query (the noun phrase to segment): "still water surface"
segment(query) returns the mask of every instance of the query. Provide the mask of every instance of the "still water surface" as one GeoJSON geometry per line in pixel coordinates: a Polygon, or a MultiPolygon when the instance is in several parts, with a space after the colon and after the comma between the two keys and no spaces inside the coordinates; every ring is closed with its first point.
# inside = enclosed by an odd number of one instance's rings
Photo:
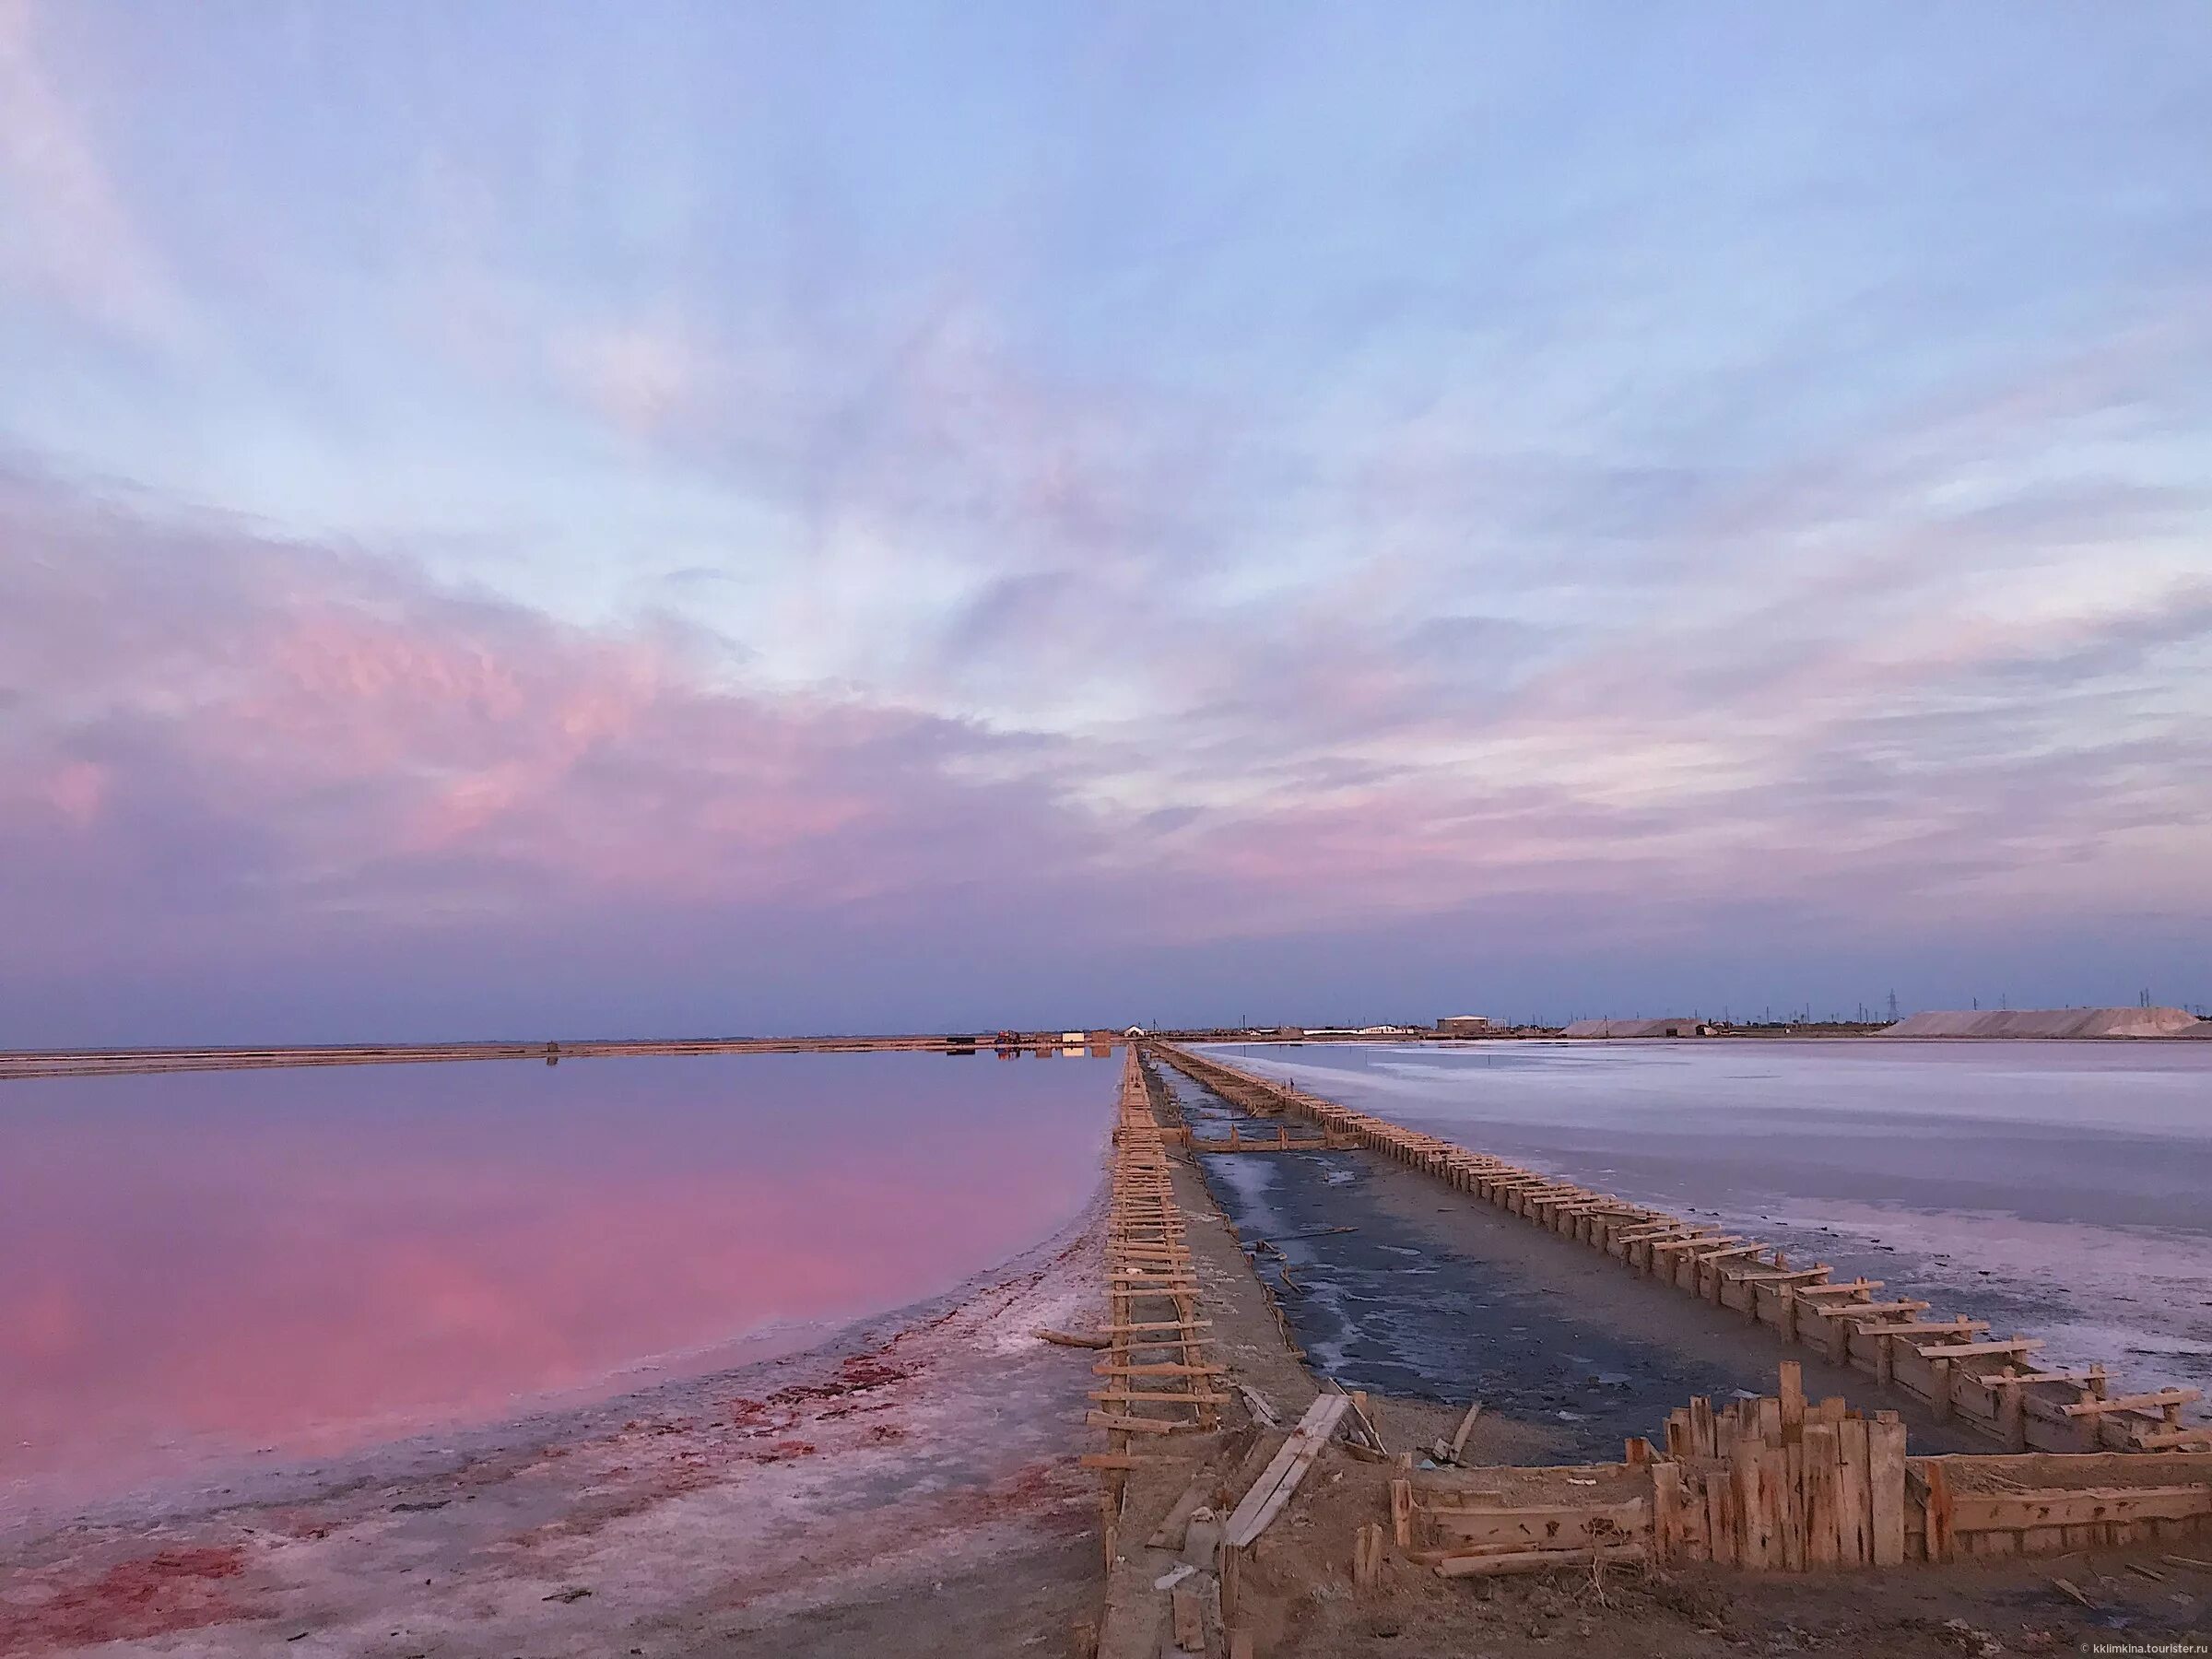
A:
{"type": "Polygon", "coordinates": [[[431,1425],[488,1420],[553,1395],[593,1393],[813,1344],[841,1324],[938,1293],[1048,1235],[1078,1212],[1097,1183],[1117,1073],[1104,1064],[889,1053],[481,1063],[12,1082],[0,1087],[0,1508],[90,1500],[233,1457],[322,1456],[431,1425]]]}
{"type": "Polygon", "coordinates": [[[1631,1042],[1224,1045],[1210,1051],[1382,1117],[1645,1203],[1709,1218],[1936,1304],[2047,1342],[2038,1359],[2065,1365],[2103,1359],[2126,1379],[2212,1386],[2212,1044],[2196,1042],[1652,1041],[1631,1042]]]}

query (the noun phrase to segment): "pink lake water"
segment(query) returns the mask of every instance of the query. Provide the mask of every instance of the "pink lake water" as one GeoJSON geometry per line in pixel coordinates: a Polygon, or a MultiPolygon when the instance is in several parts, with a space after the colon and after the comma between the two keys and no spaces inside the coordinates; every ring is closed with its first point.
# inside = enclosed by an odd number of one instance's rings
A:
{"type": "Polygon", "coordinates": [[[94,1501],[235,1457],[324,1456],[429,1427],[493,1420],[555,1395],[615,1392],[653,1377],[812,1345],[843,1324],[940,1293],[1053,1233],[1079,1212],[1097,1185],[1118,1071],[1108,1064],[892,1053],[503,1062],[29,1081],[0,1084],[0,1515],[94,1501]]]}

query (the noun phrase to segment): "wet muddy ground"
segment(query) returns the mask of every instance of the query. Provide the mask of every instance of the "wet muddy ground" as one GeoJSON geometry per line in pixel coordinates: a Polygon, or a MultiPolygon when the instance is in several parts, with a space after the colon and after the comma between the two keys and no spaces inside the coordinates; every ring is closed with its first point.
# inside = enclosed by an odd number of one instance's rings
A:
{"type": "MultiPolygon", "coordinates": [[[[1618,1265],[1401,1166],[1362,1151],[1218,1155],[1199,1159],[1208,1191],[1240,1232],[1317,1373],[1384,1395],[1462,1405],[1478,1398],[1488,1411],[1549,1429],[1544,1460],[1618,1458],[1626,1436],[1661,1438],[1665,1414],[1692,1396],[1772,1394],[1780,1359],[1799,1359],[1810,1394],[1842,1394],[1860,1408],[1894,1408],[1907,1414],[1915,1452],[1988,1450],[1985,1444],[1927,1420],[1909,1397],[1877,1389],[1868,1378],[1835,1370],[1728,1314],[1630,1275],[1618,1265]]],[[[1230,1124],[1270,1135],[1278,1121],[1248,1115],[1187,1077],[1165,1074],[1184,1118],[1202,1137],[1226,1135],[1230,1124]]]]}

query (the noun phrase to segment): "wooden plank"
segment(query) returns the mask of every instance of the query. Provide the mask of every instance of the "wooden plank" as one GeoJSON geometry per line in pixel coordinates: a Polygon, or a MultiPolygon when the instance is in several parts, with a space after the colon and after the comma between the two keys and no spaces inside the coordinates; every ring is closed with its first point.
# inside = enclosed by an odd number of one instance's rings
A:
{"type": "Polygon", "coordinates": [[[1094,1409],[1086,1413],[1087,1426],[1112,1430],[1153,1434],[1167,1434],[1192,1430],[1199,1426],[1190,1423],[1171,1423],[1156,1419],[1111,1414],[1094,1409]]]}
{"type": "Polygon", "coordinates": [[[1428,1528],[1435,1537],[1517,1548],[1576,1547],[1643,1534],[1651,1526],[1651,1504],[1641,1498],[1609,1504],[1536,1506],[1488,1509],[1437,1509],[1428,1512],[1428,1528]]]}
{"type": "Polygon", "coordinates": [[[2193,1448],[2212,1451],[2212,1425],[2175,1430],[2158,1430],[2140,1434],[2135,1442],[2137,1446],[2147,1449],[2193,1448]]]}
{"type": "Polygon", "coordinates": [[[1176,1647],[1186,1653],[1203,1653],[1205,1646],[1203,1603],[1194,1591],[1179,1586],[1171,1593],[1171,1617],[1176,1647]]]}
{"type": "Polygon", "coordinates": [[[2015,1355],[2029,1352],[2045,1346],[2041,1339],[2017,1338],[2009,1341],[1986,1341],[1955,1344],[1914,1345],[1915,1350],[1924,1359],[1939,1358],[1948,1360],[1964,1358],[1997,1355],[2015,1355]]]}
{"type": "MultiPolygon", "coordinates": [[[[1216,1363],[1163,1362],[1159,1363],[1117,1363],[1110,1361],[1093,1365],[1093,1374],[1102,1376],[1208,1376],[1225,1373],[1230,1367],[1216,1363]]],[[[1171,1347],[1177,1344],[1154,1345],[1171,1347]]]]}
{"type": "Polygon", "coordinates": [[[1233,1512],[1224,1530],[1224,1542],[1232,1548],[1249,1547],[1287,1502],[1326,1442],[1351,1402],[1346,1394],[1318,1394],[1288,1438],[1233,1512]]]}
{"type": "Polygon", "coordinates": [[[1790,1443],[1801,1439],[1804,1423],[1806,1401],[1802,1382],[1803,1370],[1801,1362],[1784,1359],[1779,1366],[1779,1388],[1780,1426],[1783,1443],[1790,1443]]]}
{"type": "Polygon", "coordinates": [[[1735,1494],[1736,1546],[1737,1564],[1747,1570],[1764,1570],[1779,1566],[1779,1486],[1759,1453],[1745,1447],[1730,1465],[1731,1484],[1735,1494]]]}
{"type": "Polygon", "coordinates": [[[1904,1559],[1905,1510],[1904,1485],[1906,1432],[1904,1426],[1894,1412],[1881,1412],[1867,1428],[1869,1445],[1867,1473],[1872,1565],[1882,1567],[1900,1565],[1904,1559]]]}
{"type": "Polygon", "coordinates": [[[2147,1393],[2100,1399],[2086,1400],[2059,1407],[2068,1417],[2088,1416],[2115,1411],[2137,1411],[2191,1403],[2201,1397],[2201,1391],[2194,1387],[2172,1387],[2147,1393]]]}
{"type": "Polygon", "coordinates": [[[1962,1492],[1952,1495],[1953,1528],[1958,1533],[1995,1529],[2015,1530],[2032,1526],[2111,1524],[2147,1520],[2182,1520],[2212,1514],[2212,1484],[2064,1490],[2055,1488],[2020,1492],[1962,1492]]]}
{"type": "Polygon", "coordinates": [[[1470,1405],[1456,1430],[1450,1443],[1451,1459],[1455,1463],[1459,1461],[1474,1424],[1482,1410],[1481,1402],[1476,1401],[1470,1405]]]}
{"type": "Polygon", "coordinates": [[[1383,1532],[1380,1524],[1369,1523],[1358,1527],[1355,1536],[1353,1580],[1356,1592],[1371,1592],[1380,1585],[1383,1553],[1383,1532]]]}
{"type": "Polygon", "coordinates": [[[1594,1561],[1642,1559],[1648,1547],[1644,1542],[1637,1541],[1571,1550],[1535,1550],[1499,1554],[1451,1555],[1436,1561],[1433,1569],[1440,1576],[1452,1577],[1500,1575],[1535,1571],[1571,1570],[1586,1573],[1594,1561]]]}
{"type": "Polygon", "coordinates": [[[1087,1394],[1090,1400],[1101,1403],[1130,1403],[1187,1405],[1217,1405],[1228,1403],[1230,1396],[1207,1392],[1179,1393],[1161,1391],[1093,1390],[1087,1394]]]}
{"type": "Polygon", "coordinates": [[[1653,1489],[1651,1526],[1653,1561],[1662,1567],[1689,1559],[1686,1547],[1682,1471],[1678,1464],[1669,1461],[1651,1464],[1653,1489]]]}
{"type": "Polygon", "coordinates": [[[1804,1429],[1804,1515],[1806,1530],[1805,1559],[1806,1567],[1819,1570],[1838,1565],[1841,1493],[1840,1426],[1816,1422],[1804,1429]]]}
{"type": "Polygon", "coordinates": [[[1124,1453],[1079,1453],[1077,1461],[1080,1467],[1107,1471],[1130,1471],[1147,1465],[1165,1461],[1162,1457],[1124,1453]]]}
{"type": "Polygon", "coordinates": [[[1761,1452],[1764,1457],[1780,1459],[1779,1465],[1771,1465],[1776,1479],[1779,1512],[1777,1535],[1782,1564],[1787,1571],[1803,1571],[1806,1565],[1806,1452],[1802,1441],[1797,1444],[1761,1452]]]}
{"type": "Polygon", "coordinates": [[[1771,1247],[1762,1242],[1736,1242],[1724,1247],[1708,1251],[1693,1250],[1692,1258],[1702,1264],[1710,1265],[1742,1256],[1755,1254],[1771,1247]]]}
{"type": "Polygon", "coordinates": [[[1931,1563],[1942,1564],[1957,1558],[1953,1503],[1947,1473],[1941,1459],[1929,1459],[1923,1464],[1923,1477],[1927,1488],[1925,1505],[1925,1532],[1927,1558],[1931,1563]]]}
{"type": "Polygon", "coordinates": [[[1900,1313],[1915,1313],[1925,1311],[1931,1304],[1924,1301],[1905,1300],[1880,1302],[1864,1301],[1835,1303],[1813,1303],[1809,1310],[1824,1317],[1848,1319],[1900,1313]]]}
{"type": "Polygon", "coordinates": [[[1866,1566],[1871,1561],[1871,1517],[1869,1501],[1870,1426],[1865,1419],[1850,1418],[1836,1426],[1839,1451],[1837,1500],[1837,1565],[1846,1568],[1866,1566]]]}
{"type": "Polygon", "coordinates": [[[1706,1523],[1712,1560],[1717,1566],[1735,1567],[1740,1562],[1737,1488],[1732,1465],[1712,1467],[1703,1477],[1706,1500],[1706,1523]]]}
{"type": "Polygon", "coordinates": [[[1217,1479],[1211,1469],[1203,1466],[1195,1471],[1147,1540],[1149,1548],[1179,1552],[1182,1547],[1190,1516],[1206,1501],[1217,1479]]]}

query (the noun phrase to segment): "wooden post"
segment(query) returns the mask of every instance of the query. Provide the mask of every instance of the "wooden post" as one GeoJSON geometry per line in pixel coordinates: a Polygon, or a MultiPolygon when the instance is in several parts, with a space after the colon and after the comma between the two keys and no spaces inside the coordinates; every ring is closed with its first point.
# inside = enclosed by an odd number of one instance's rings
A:
{"type": "Polygon", "coordinates": [[[1764,1445],[1781,1446],[1786,1443],[1783,1402],[1778,1399],[1763,1397],[1756,1401],[1756,1412],[1747,1411],[1746,1416],[1755,1420],[1757,1436],[1764,1445]]]}
{"type": "Polygon", "coordinates": [[[1871,1425],[1863,1419],[1850,1418],[1838,1427],[1840,1455],[1840,1482],[1838,1504],[1838,1564],[1847,1569],[1870,1564],[1872,1519],[1870,1502],[1871,1425]]]}
{"type": "Polygon", "coordinates": [[[1663,1567],[1683,1558],[1681,1548],[1683,1493],[1680,1465],[1669,1461],[1651,1464],[1653,1489],[1652,1544],[1653,1563],[1663,1567]]]}
{"type": "Polygon", "coordinates": [[[1955,1559],[1955,1538],[1953,1529],[1953,1504],[1942,1460],[1928,1459],[1924,1465],[1924,1476],[1928,1490],[1925,1517],[1927,1558],[1931,1563],[1942,1563],[1955,1559]]]}
{"type": "Polygon", "coordinates": [[[1931,1359],[1932,1384],[1931,1406],[1933,1415],[1938,1422],[1950,1420],[1954,1410],[1953,1387],[1953,1361],[1939,1357],[1931,1359]]]}
{"type": "Polygon", "coordinates": [[[1372,1593],[1380,1584],[1383,1547],[1383,1530],[1380,1523],[1369,1523],[1359,1527],[1355,1535],[1354,1567],[1353,1576],[1355,1591],[1359,1593],[1372,1593]]]}
{"type": "Polygon", "coordinates": [[[1850,1359],[1850,1342],[1851,1322],[1832,1311],[1828,1317],[1828,1357],[1830,1363],[1837,1366],[1848,1366],[1850,1359]]]}
{"type": "Polygon", "coordinates": [[[1778,1448],[1771,1455],[1780,1459],[1780,1512],[1778,1522],[1779,1565],[1788,1571],[1801,1571],[1806,1567],[1806,1447],[1802,1444],[1778,1448]]]}
{"type": "Polygon", "coordinates": [[[2016,1380],[2005,1380],[1998,1384],[1997,1420],[1999,1432],[2013,1453],[2025,1453],[2028,1448],[2023,1385],[2016,1380]]]}
{"type": "Polygon", "coordinates": [[[1904,1488],[1906,1430],[1896,1411],[1881,1411],[1868,1427],[1868,1477],[1872,1562],[1876,1567],[1900,1566],[1904,1558],[1904,1488]]]}
{"type": "Polygon", "coordinates": [[[1839,1515],[1841,1493],[1841,1452],[1838,1428],[1825,1423],[1806,1425],[1804,1439],[1804,1479],[1806,1566],[1817,1569],[1835,1567],[1839,1558],[1839,1515]]]}
{"type": "Polygon", "coordinates": [[[1706,1525],[1711,1559],[1716,1566],[1734,1567],[1739,1563],[1737,1489],[1733,1465],[1710,1467],[1704,1477],[1707,1512],[1706,1525]]]}
{"type": "Polygon", "coordinates": [[[1779,1400],[1781,1430],[1783,1444],[1794,1443],[1801,1438],[1805,1418],[1805,1401],[1802,1362],[1783,1359],[1779,1366],[1779,1400]]]}

